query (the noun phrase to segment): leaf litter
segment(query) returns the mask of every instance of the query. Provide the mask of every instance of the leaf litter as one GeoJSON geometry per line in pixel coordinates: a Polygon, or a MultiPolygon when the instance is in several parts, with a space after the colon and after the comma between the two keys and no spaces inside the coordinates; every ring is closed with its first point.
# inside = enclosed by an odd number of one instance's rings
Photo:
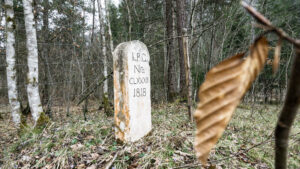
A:
{"type": "MultiPolygon", "coordinates": [[[[114,138],[113,118],[107,117],[103,112],[95,111],[90,111],[88,115],[88,121],[84,121],[79,108],[73,108],[77,112],[72,112],[73,117],[65,117],[60,114],[65,113],[57,111],[52,122],[42,133],[35,133],[29,130],[27,134],[20,138],[16,138],[16,130],[13,129],[13,124],[5,117],[6,121],[0,121],[1,128],[1,151],[0,168],[4,169],[9,168],[43,168],[47,169],[58,168],[112,168],[116,169],[131,168],[201,168],[193,151],[194,132],[195,126],[189,122],[189,119],[186,113],[186,105],[182,103],[177,104],[156,104],[152,106],[152,110],[153,129],[150,134],[135,143],[127,144],[123,144],[114,138]]],[[[262,144],[260,144],[269,135],[275,122],[265,123],[261,123],[255,126],[253,124],[254,119],[263,121],[260,114],[256,113],[251,116],[251,110],[239,108],[217,145],[216,149],[212,151],[208,163],[215,168],[273,168],[272,139],[262,144]],[[260,145],[251,149],[256,143],[260,145]]],[[[300,151],[298,146],[299,135],[296,135],[291,138],[292,144],[291,157],[292,165],[299,166],[300,160],[296,158],[300,151]]],[[[270,119],[277,117],[276,112],[280,110],[272,108],[262,113],[270,119]]],[[[296,128],[293,133],[300,132],[300,123],[296,122],[296,128]]],[[[261,106],[261,109],[265,110],[265,106],[261,106]]]]}

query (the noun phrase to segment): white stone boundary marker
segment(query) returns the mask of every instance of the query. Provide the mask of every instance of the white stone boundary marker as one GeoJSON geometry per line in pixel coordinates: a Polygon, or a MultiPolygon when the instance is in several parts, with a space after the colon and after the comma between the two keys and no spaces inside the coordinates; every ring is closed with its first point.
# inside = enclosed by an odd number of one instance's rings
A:
{"type": "Polygon", "coordinates": [[[133,142],[138,140],[149,133],[152,127],[151,117],[150,76],[150,70],[149,61],[150,59],[149,52],[145,44],[139,41],[131,41],[119,44],[114,51],[113,55],[114,85],[114,110],[115,126],[116,138],[122,141],[127,142],[133,142]]]}

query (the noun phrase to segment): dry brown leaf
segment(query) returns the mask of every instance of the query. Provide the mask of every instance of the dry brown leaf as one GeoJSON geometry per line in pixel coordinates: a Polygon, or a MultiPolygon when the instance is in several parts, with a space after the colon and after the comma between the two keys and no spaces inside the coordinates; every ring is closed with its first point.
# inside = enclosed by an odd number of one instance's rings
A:
{"type": "Polygon", "coordinates": [[[278,70],[280,59],[281,45],[281,41],[282,41],[280,38],[275,48],[274,53],[274,59],[272,67],[273,69],[273,74],[275,74],[278,70]]]}
{"type": "Polygon", "coordinates": [[[73,151],[77,151],[82,149],[82,148],[85,146],[79,143],[77,144],[71,145],[70,147],[73,151]]]}
{"type": "Polygon", "coordinates": [[[96,164],[92,165],[86,168],[87,169],[96,169],[98,167],[95,165],[96,164]]]}
{"type": "Polygon", "coordinates": [[[231,117],[235,109],[244,95],[263,67],[266,61],[268,54],[268,44],[266,38],[262,37],[255,41],[255,42],[251,47],[249,56],[245,59],[243,58],[244,54],[238,54],[222,62],[213,68],[207,73],[205,82],[200,86],[199,95],[200,102],[198,104],[197,109],[194,114],[197,126],[195,145],[196,155],[203,164],[206,164],[209,153],[221,136],[231,117]]]}

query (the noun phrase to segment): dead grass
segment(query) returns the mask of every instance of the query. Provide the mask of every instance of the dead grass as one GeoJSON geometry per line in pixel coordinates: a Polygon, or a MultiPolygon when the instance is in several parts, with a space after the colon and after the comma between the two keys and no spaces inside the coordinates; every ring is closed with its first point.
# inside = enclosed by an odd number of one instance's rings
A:
{"type": "MultiPolygon", "coordinates": [[[[162,104],[152,106],[153,130],[148,136],[137,142],[123,145],[114,138],[113,121],[111,117],[106,117],[103,112],[93,111],[88,114],[88,121],[84,121],[79,107],[73,107],[74,111],[70,117],[66,117],[62,109],[57,109],[53,122],[41,133],[36,133],[30,130],[21,138],[16,138],[16,132],[8,118],[0,121],[1,147],[1,155],[0,168],[89,168],[102,168],[110,164],[114,168],[174,168],[178,167],[185,168],[200,168],[194,155],[193,149],[194,125],[189,122],[185,107],[173,104],[162,104]]],[[[226,131],[219,142],[215,150],[211,154],[209,161],[218,168],[274,168],[273,163],[274,154],[273,149],[274,144],[273,137],[273,132],[279,108],[275,106],[266,106],[256,105],[251,113],[250,106],[244,106],[237,110],[233,118],[226,131]]],[[[292,132],[292,138],[290,142],[289,164],[289,168],[296,168],[300,166],[300,133],[300,117],[298,116],[292,132]]]]}

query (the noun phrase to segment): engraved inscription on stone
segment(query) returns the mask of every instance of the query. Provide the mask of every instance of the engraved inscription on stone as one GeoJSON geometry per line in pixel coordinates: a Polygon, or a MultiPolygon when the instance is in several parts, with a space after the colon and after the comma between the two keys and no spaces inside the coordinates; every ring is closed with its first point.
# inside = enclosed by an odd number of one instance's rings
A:
{"type": "Polygon", "coordinates": [[[150,80],[150,68],[149,63],[150,57],[146,45],[139,41],[132,41],[128,42],[122,43],[118,45],[114,52],[114,100],[116,131],[116,137],[121,140],[125,142],[132,142],[136,141],[147,134],[151,131],[151,113],[150,80]]]}

